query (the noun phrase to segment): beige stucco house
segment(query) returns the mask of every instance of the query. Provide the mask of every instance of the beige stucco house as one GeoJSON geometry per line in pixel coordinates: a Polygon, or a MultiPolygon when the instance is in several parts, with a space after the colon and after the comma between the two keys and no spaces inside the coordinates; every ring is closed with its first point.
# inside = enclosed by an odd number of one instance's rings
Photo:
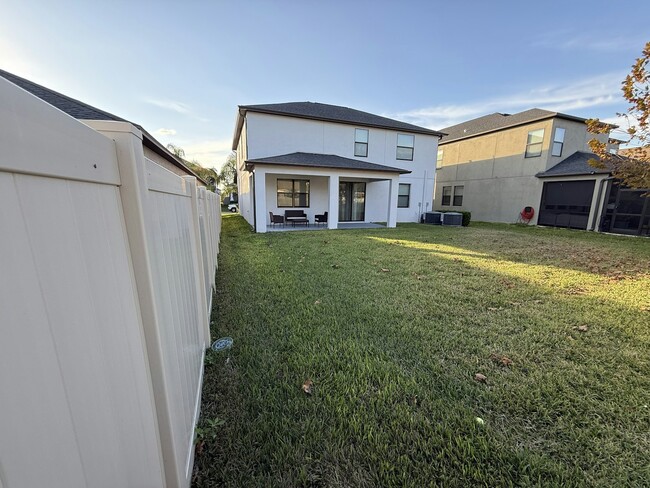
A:
{"type": "Polygon", "coordinates": [[[197,178],[197,185],[206,187],[207,183],[189,168],[177,157],[172,153],[141,126],[117,116],[60,93],[8,72],[0,69],[0,76],[65,113],[88,125],[92,121],[111,121],[128,122],[134,125],[141,131],[144,156],[170,171],[180,176],[193,176],[197,178]]]}
{"type": "MultiPolygon", "coordinates": [[[[595,168],[588,163],[594,156],[587,143],[595,136],[587,131],[586,119],[536,108],[515,114],[495,113],[440,130],[446,134],[439,143],[434,194],[434,210],[464,210],[472,212],[472,220],[511,223],[519,221],[521,211],[526,207],[533,207],[534,213],[531,224],[647,235],[650,210],[644,199],[640,200],[641,192],[620,188],[614,183],[608,170],[595,168]]],[[[603,141],[607,141],[607,135],[600,135],[603,141]]]]}

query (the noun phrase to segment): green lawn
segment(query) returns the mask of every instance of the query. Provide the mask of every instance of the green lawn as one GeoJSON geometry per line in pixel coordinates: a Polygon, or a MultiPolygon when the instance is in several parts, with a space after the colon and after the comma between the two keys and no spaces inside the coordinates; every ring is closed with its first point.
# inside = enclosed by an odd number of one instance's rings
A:
{"type": "Polygon", "coordinates": [[[200,432],[194,478],[194,486],[414,486],[650,486],[650,240],[573,231],[486,224],[455,228],[409,224],[390,229],[297,232],[254,235],[239,215],[224,216],[213,324],[213,337],[232,336],[233,350],[207,355],[200,432]],[[308,378],[314,382],[312,396],[305,394],[301,386],[308,378]],[[477,372],[488,377],[485,383],[474,380],[477,372]]]}

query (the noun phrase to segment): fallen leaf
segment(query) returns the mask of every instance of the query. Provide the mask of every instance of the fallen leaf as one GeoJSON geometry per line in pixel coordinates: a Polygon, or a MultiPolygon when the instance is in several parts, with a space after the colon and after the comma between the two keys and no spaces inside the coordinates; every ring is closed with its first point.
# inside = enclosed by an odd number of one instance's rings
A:
{"type": "Polygon", "coordinates": [[[317,305],[320,304],[321,304],[321,300],[317,300],[313,303],[317,305]]]}
{"type": "Polygon", "coordinates": [[[589,328],[588,325],[581,325],[573,328],[581,332],[587,332],[589,328]]]}
{"type": "Polygon", "coordinates": [[[509,358],[507,356],[494,353],[492,353],[489,358],[493,360],[493,361],[502,366],[507,367],[511,366],[514,362],[509,358]]]}
{"type": "Polygon", "coordinates": [[[485,383],[487,382],[487,378],[484,374],[480,373],[476,373],[474,377],[475,381],[485,383]]]}
{"type": "Polygon", "coordinates": [[[303,390],[306,394],[311,395],[312,393],[313,380],[308,379],[303,383],[302,388],[303,390]]]}
{"type": "Polygon", "coordinates": [[[386,268],[381,268],[381,272],[389,272],[390,270],[386,268]]]}
{"type": "Polygon", "coordinates": [[[201,455],[202,454],[205,443],[203,440],[200,440],[200,441],[196,443],[195,450],[196,455],[197,457],[201,455]]]}

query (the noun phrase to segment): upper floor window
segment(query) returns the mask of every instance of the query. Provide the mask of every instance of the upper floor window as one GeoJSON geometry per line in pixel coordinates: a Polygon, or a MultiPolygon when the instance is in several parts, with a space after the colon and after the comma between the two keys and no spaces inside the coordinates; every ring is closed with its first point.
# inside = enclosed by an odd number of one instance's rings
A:
{"type": "Polygon", "coordinates": [[[278,179],[277,182],[277,207],[309,207],[310,191],[310,180],[278,179]]]}
{"type": "Polygon", "coordinates": [[[525,156],[526,158],[533,157],[539,157],[542,153],[542,149],[544,133],[544,129],[537,129],[539,130],[530,131],[528,134],[525,156]]]}
{"type": "Polygon", "coordinates": [[[401,160],[413,160],[414,144],[414,135],[398,134],[397,139],[397,146],[396,159],[401,160]]]}
{"type": "Polygon", "coordinates": [[[449,206],[451,203],[451,197],[452,187],[450,186],[443,186],[442,191],[442,200],[441,205],[445,206],[449,206]]]}
{"type": "Polygon", "coordinates": [[[561,156],[562,154],[564,140],[565,134],[565,129],[557,127],[555,130],[552,149],[552,156],[561,156]]]}
{"type": "Polygon", "coordinates": [[[398,190],[398,208],[408,208],[410,205],[410,192],[411,184],[406,184],[400,183],[398,190]]]}
{"type": "Polygon", "coordinates": [[[443,154],[443,149],[438,149],[437,154],[436,167],[440,167],[442,166],[443,154]]]}
{"type": "Polygon", "coordinates": [[[367,157],[368,153],[368,143],[369,131],[366,129],[355,129],[355,140],[354,155],[360,157],[367,157]]]}
{"type": "Polygon", "coordinates": [[[453,197],[453,205],[456,206],[462,206],[463,199],[464,187],[463,185],[459,186],[454,186],[453,197]]]}

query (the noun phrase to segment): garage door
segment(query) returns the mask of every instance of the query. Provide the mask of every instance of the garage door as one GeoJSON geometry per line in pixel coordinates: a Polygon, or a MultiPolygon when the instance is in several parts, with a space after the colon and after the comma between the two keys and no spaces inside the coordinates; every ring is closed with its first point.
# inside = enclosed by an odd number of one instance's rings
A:
{"type": "Polygon", "coordinates": [[[586,181],[550,182],[544,183],[538,221],[538,225],[542,225],[580,229],[587,229],[588,221],[595,184],[594,180],[586,181]]]}

